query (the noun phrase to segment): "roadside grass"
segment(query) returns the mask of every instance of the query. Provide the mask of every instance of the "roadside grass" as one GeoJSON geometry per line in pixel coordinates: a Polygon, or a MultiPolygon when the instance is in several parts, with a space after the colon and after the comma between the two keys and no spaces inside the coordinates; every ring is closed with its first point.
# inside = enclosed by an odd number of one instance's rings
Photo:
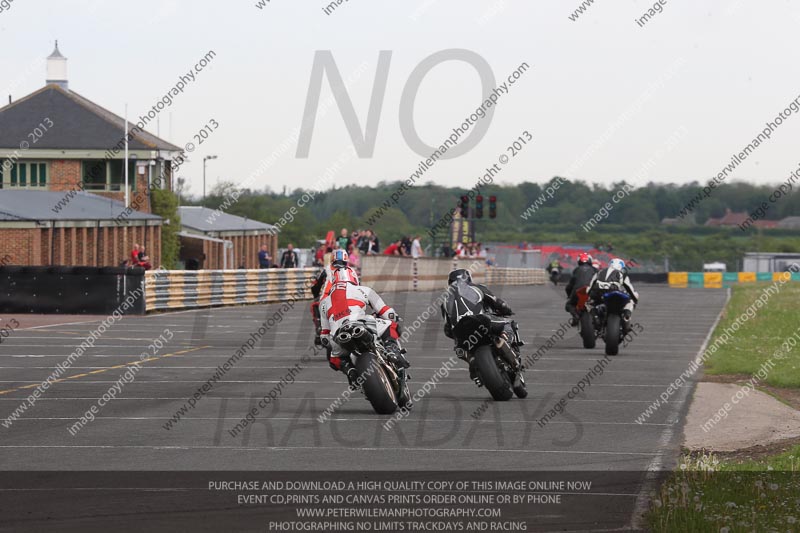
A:
{"type": "Polygon", "coordinates": [[[796,446],[788,452],[754,461],[721,461],[712,454],[701,453],[682,456],[679,470],[671,474],[658,493],[651,494],[649,511],[646,517],[650,530],[658,532],[710,532],[731,533],[759,531],[800,531],[800,446],[796,446]]]}
{"type": "MultiPolygon", "coordinates": [[[[749,319],[732,335],[727,344],[723,345],[707,360],[704,369],[706,373],[712,375],[739,374],[754,375],[762,364],[771,359],[776,364],[763,382],[776,387],[800,388],[800,346],[794,347],[784,343],[800,331],[800,284],[790,281],[782,285],[778,283],[779,292],[771,296],[764,306],[755,310],[755,316],[749,319]],[[772,357],[777,349],[783,349],[783,359],[772,357]]],[[[731,299],[723,317],[714,332],[709,345],[713,344],[717,337],[753,304],[773,282],[733,286],[731,299]]],[[[796,336],[793,342],[799,343],[796,336]]]]}

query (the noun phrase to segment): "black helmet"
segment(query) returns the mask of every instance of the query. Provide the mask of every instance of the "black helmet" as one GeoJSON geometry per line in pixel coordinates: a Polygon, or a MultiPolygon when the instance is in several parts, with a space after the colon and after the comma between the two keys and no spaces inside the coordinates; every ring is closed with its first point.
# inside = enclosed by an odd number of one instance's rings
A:
{"type": "Polygon", "coordinates": [[[469,271],[465,269],[456,269],[451,271],[448,277],[448,285],[452,284],[458,280],[463,280],[471,283],[472,281],[471,275],[469,271]]]}

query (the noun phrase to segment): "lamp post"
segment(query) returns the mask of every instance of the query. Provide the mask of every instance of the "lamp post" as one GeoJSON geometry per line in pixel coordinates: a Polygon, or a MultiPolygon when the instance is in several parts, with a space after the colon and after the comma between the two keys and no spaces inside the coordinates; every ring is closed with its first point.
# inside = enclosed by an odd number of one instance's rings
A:
{"type": "Polygon", "coordinates": [[[203,159],[203,200],[205,200],[206,196],[206,162],[209,160],[217,159],[219,157],[215,155],[208,155],[210,156],[205,156],[203,159]]]}

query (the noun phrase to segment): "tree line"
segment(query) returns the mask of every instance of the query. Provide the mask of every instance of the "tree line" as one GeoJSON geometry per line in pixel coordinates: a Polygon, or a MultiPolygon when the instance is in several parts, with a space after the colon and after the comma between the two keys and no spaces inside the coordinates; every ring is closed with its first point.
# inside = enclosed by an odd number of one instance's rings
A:
{"type": "MultiPolygon", "coordinates": [[[[745,252],[800,252],[800,231],[715,228],[703,225],[710,217],[722,217],[728,209],[738,212],[749,212],[765,201],[778,185],[756,185],[740,182],[726,183],[716,188],[712,195],[698,204],[691,215],[678,226],[662,225],[662,219],[676,217],[701,189],[700,183],[681,184],[649,183],[645,186],[634,187],[622,181],[605,185],[593,184],[556,177],[544,184],[525,182],[515,185],[488,185],[481,191],[484,197],[484,218],[477,221],[478,239],[484,242],[610,244],[618,251],[639,261],[660,265],[667,259],[672,269],[699,270],[704,262],[723,261],[734,271],[745,252]],[[629,191],[590,232],[581,227],[621,190],[629,191]],[[488,195],[497,196],[497,219],[488,219],[488,195]],[[538,207],[524,219],[521,215],[538,200],[538,207]]],[[[470,187],[443,187],[429,182],[412,188],[370,228],[366,220],[397,188],[398,182],[382,182],[373,187],[347,186],[315,194],[313,201],[294,215],[294,222],[283,226],[279,240],[282,246],[289,242],[302,247],[310,246],[329,230],[373,229],[386,244],[405,235],[421,234],[428,245],[433,243],[426,233],[452,208],[470,187]]],[[[227,212],[267,223],[275,223],[307,192],[299,188],[287,194],[268,190],[259,191],[244,189],[227,212]]],[[[790,193],[771,207],[766,218],[776,221],[788,216],[800,216],[800,196],[790,193]]],[[[185,202],[218,208],[236,184],[230,181],[218,184],[204,201],[185,202]]]]}

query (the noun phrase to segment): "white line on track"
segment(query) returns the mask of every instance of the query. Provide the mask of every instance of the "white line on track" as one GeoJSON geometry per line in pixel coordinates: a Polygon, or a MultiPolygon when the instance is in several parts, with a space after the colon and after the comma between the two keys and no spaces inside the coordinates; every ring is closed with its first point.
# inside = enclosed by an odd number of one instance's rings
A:
{"type": "MultiPolygon", "coordinates": [[[[403,420],[404,424],[412,422],[419,423],[431,423],[470,422],[490,424],[496,424],[494,419],[489,418],[477,420],[470,418],[455,419],[451,418],[423,418],[419,419],[411,417],[403,420]]],[[[660,423],[647,423],[639,424],[635,422],[607,422],[581,421],[581,424],[588,425],[637,426],[664,426],[672,424],[660,423]]],[[[100,417],[96,416],[94,420],[170,420],[174,417],[122,417],[106,416],[100,417]]],[[[256,420],[277,421],[318,421],[318,417],[278,417],[266,416],[264,417],[256,417],[256,420]]],[[[25,417],[19,418],[14,422],[26,421],[64,420],[69,421],[78,420],[82,417],[25,417]]],[[[381,420],[374,417],[353,418],[348,417],[327,418],[327,421],[356,422],[378,422],[381,420]]],[[[181,417],[180,421],[189,420],[223,420],[240,421],[243,417],[181,417]]],[[[533,423],[533,420],[506,419],[499,422],[503,424],[519,424],[523,422],[533,423]]],[[[574,421],[552,421],[547,424],[575,425],[574,421]]]]}
{"type": "MultiPolygon", "coordinates": [[[[576,398],[569,401],[579,403],[626,403],[649,404],[653,402],[650,400],[633,400],[595,399],[582,399],[576,398]]],[[[184,397],[117,397],[113,400],[132,401],[160,401],[169,400],[185,402],[188,398],[184,397]]],[[[95,397],[40,397],[37,402],[49,401],[93,401],[98,399],[95,397]]],[[[206,394],[205,398],[213,400],[241,400],[251,401],[259,396],[255,393],[253,396],[225,397],[210,396],[206,394]]],[[[465,403],[470,402],[481,403],[485,401],[489,401],[489,397],[484,398],[464,398],[460,400],[465,403]]],[[[308,399],[305,397],[281,396],[279,400],[303,400],[308,399]]],[[[6,401],[11,402],[18,402],[20,397],[0,397],[0,402],[6,401]]],[[[315,396],[314,400],[336,400],[342,396],[330,397],[321,397],[315,396]]],[[[545,396],[528,395],[528,399],[544,399],[545,396]]]]}
{"type": "Polygon", "coordinates": [[[396,447],[354,447],[332,446],[269,446],[249,447],[202,445],[170,446],[146,445],[0,445],[0,449],[134,449],[157,450],[193,450],[197,449],[220,450],[253,451],[284,451],[307,450],[311,451],[328,450],[340,450],[368,452],[378,452],[384,454],[388,451],[407,452],[437,452],[460,453],[491,453],[495,454],[499,451],[504,454],[509,453],[532,454],[540,453],[547,454],[597,455],[636,456],[651,457],[655,454],[651,452],[582,451],[566,450],[504,449],[500,450],[483,448],[418,448],[396,447]]]}
{"type": "MultiPolygon", "coordinates": [[[[160,369],[205,370],[214,370],[218,366],[151,366],[149,365],[142,370],[160,369]]],[[[578,370],[558,369],[542,369],[533,368],[526,369],[526,373],[534,372],[545,373],[567,373],[586,374],[586,370],[582,369],[578,370]]],[[[287,366],[240,366],[238,365],[234,368],[244,370],[287,370],[287,366]]],[[[7,369],[21,370],[32,369],[52,369],[52,366],[0,366],[0,370],[7,369]]],[[[645,370],[632,370],[606,369],[604,373],[623,374],[634,374],[641,375],[645,370]]],[[[84,370],[107,369],[111,367],[97,366],[87,366],[79,367],[73,366],[69,369],[76,370],[84,370]]],[[[413,370],[438,370],[442,367],[425,367],[413,366],[413,370]]],[[[469,368],[463,367],[450,369],[450,372],[467,372],[469,368]]],[[[663,373],[663,370],[653,368],[653,372],[663,373]]],[[[319,368],[328,368],[320,365],[319,368]]]]}
{"type": "MultiPolygon", "coordinates": [[[[616,387],[639,388],[664,388],[664,384],[617,384],[597,383],[592,385],[594,387],[616,387]]],[[[282,382],[279,380],[217,380],[216,385],[225,384],[275,384],[282,382]]],[[[196,380],[137,380],[128,385],[138,384],[161,383],[186,383],[195,384],[200,383],[196,380]]],[[[76,384],[80,383],[87,384],[104,384],[115,383],[118,381],[112,380],[74,380],[71,384],[76,384]]],[[[564,382],[532,382],[528,381],[527,385],[539,385],[543,386],[558,385],[574,385],[574,381],[564,382]]],[[[305,384],[331,384],[331,381],[306,381],[296,380],[292,383],[305,384]]],[[[465,381],[450,382],[443,381],[438,383],[439,386],[448,385],[464,386],[465,381]]],[[[14,381],[4,381],[0,380],[0,383],[20,384],[24,382],[18,380],[14,381]]]]}

